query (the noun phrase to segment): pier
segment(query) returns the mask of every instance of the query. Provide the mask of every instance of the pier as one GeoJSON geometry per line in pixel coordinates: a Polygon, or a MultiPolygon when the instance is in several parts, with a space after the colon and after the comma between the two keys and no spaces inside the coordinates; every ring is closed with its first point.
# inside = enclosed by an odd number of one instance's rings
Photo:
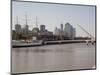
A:
{"type": "Polygon", "coordinates": [[[12,45],[13,48],[24,47],[33,47],[46,45],[50,45],[59,44],[63,44],[76,43],[86,43],[86,40],[61,40],[57,41],[40,41],[28,43],[26,42],[13,42],[12,45]]]}

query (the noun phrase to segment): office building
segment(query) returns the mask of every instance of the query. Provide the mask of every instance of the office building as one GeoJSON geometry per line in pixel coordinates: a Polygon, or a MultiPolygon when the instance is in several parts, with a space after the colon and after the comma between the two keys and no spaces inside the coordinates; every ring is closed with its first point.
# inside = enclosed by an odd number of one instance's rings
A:
{"type": "Polygon", "coordinates": [[[45,25],[40,25],[40,31],[45,31],[45,25]]]}
{"type": "Polygon", "coordinates": [[[15,31],[20,34],[21,32],[21,25],[20,24],[16,24],[15,27],[15,31]]]}
{"type": "Polygon", "coordinates": [[[70,39],[74,39],[76,32],[74,27],[73,29],[73,27],[70,23],[66,23],[65,26],[64,31],[64,35],[70,39]]]}
{"type": "Polygon", "coordinates": [[[63,24],[61,24],[61,31],[63,31],[63,24]]]}

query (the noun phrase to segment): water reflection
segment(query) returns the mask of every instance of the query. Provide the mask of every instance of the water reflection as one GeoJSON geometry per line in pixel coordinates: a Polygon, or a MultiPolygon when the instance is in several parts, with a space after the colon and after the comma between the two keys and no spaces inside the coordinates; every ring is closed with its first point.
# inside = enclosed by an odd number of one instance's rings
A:
{"type": "Polygon", "coordinates": [[[67,51],[64,49],[50,50],[52,49],[42,49],[36,48],[32,50],[33,49],[29,50],[26,48],[25,50],[21,50],[20,52],[20,49],[16,50],[15,49],[16,53],[19,52],[17,53],[22,52],[27,52],[25,53],[29,52],[40,53],[41,53],[54,52],[74,52],[71,50],[67,50],[67,51]],[[26,49],[27,49],[27,50],[26,51],[26,49]]]}
{"type": "Polygon", "coordinates": [[[71,45],[73,44],[66,44],[68,45],[64,44],[66,45],[55,45],[36,47],[20,48],[13,48],[12,51],[12,72],[15,73],[32,72],[50,71],[63,70],[82,69],[91,68],[95,65],[95,46],[89,46],[89,47],[83,44],[77,44],[71,45]]]}

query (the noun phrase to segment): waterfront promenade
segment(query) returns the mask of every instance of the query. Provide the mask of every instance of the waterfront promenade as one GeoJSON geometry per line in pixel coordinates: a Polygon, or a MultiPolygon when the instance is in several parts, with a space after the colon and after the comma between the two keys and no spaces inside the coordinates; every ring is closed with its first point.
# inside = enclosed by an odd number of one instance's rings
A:
{"type": "MultiPolygon", "coordinates": [[[[52,41],[48,41],[36,40],[34,43],[33,41],[28,43],[29,42],[21,41],[12,41],[12,47],[15,48],[28,47],[33,47],[38,46],[49,45],[62,44],[75,43],[86,43],[86,40],[64,40],[52,41]]],[[[89,42],[91,41],[89,40],[88,40],[89,42]]]]}

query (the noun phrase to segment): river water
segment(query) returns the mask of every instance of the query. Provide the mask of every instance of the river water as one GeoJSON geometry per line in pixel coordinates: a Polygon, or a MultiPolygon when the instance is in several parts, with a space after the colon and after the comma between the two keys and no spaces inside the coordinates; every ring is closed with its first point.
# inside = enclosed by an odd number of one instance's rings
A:
{"type": "Polygon", "coordinates": [[[12,48],[12,73],[21,73],[32,72],[36,72],[53,71],[67,70],[84,69],[90,69],[95,68],[95,46],[91,45],[88,45],[88,46],[84,43],[76,43],[74,44],[64,44],[52,45],[48,45],[35,47],[19,48],[12,48]]]}

